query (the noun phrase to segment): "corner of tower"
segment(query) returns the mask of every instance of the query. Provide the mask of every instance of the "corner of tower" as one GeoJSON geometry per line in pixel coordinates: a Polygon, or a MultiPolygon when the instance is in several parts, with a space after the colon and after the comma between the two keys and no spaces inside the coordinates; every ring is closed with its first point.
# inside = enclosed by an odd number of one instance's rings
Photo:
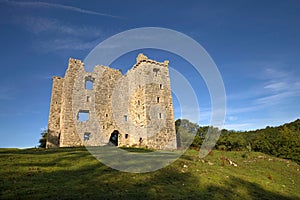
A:
{"type": "Polygon", "coordinates": [[[140,63],[139,62],[148,60],[148,57],[142,53],[139,53],[136,59],[136,63],[140,63]]]}

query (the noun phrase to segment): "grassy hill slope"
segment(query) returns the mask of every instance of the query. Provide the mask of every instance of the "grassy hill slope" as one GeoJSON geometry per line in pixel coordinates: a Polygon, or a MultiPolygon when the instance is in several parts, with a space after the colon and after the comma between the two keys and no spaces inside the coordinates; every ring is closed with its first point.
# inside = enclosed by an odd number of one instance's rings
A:
{"type": "Polygon", "coordinates": [[[198,152],[194,150],[189,150],[179,159],[170,166],[154,172],[142,174],[135,174],[120,172],[103,165],[83,148],[62,148],[49,150],[39,149],[28,149],[24,150],[12,149],[0,149],[0,199],[300,199],[300,166],[294,162],[277,158],[257,152],[227,152],[215,151],[202,160],[197,157],[198,152]],[[238,166],[229,165],[227,161],[223,167],[223,155],[235,162],[238,166]]]}

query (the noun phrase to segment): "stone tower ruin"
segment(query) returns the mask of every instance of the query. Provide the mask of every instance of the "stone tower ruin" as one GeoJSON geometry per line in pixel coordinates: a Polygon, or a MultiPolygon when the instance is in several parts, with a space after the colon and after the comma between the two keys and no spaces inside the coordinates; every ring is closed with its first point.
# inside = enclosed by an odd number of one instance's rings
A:
{"type": "Polygon", "coordinates": [[[106,66],[96,65],[93,72],[86,72],[82,61],[75,59],[69,59],[69,63],[64,77],[53,76],[53,81],[48,126],[47,143],[46,148],[63,147],[90,146],[98,146],[109,145],[135,147],[133,146],[155,149],[177,149],[172,98],[168,65],[169,61],[159,62],[149,59],[144,54],[139,54],[136,60],[136,64],[124,75],[118,70],[106,66]]]}

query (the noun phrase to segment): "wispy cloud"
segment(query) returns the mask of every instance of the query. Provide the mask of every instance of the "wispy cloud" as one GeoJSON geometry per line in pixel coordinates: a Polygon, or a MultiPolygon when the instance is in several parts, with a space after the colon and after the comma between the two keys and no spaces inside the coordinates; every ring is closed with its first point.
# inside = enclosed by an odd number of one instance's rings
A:
{"type": "Polygon", "coordinates": [[[253,128],[253,124],[251,123],[234,123],[230,124],[225,124],[224,128],[228,130],[251,130],[253,128]]]}
{"type": "Polygon", "coordinates": [[[118,16],[105,13],[88,10],[85,9],[72,6],[60,4],[51,3],[38,1],[34,2],[13,1],[12,1],[4,1],[13,5],[25,7],[41,7],[48,8],[61,9],[84,14],[94,15],[106,17],[115,18],[122,18],[118,16]]]}
{"type": "Polygon", "coordinates": [[[33,17],[24,17],[21,19],[15,19],[13,22],[24,27],[27,31],[32,33],[36,35],[35,40],[35,45],[33,45],[33,48],[47,52],[55,51],[60,50],[88,50],[94,47],[103,39],[104,33],[100,28],[91,26],[81,26],[64,23],[56,19],[49,18],[33,17]],[[44,40],[46,36],[47,40],[44,40]]]}
{"type": "Polygon", "coordinates": [[[236,107],[228,107],[228,113],[235,114],[261,110],[261,109],[279,104],[283,102],[287,99],[291,99],[300,96],[300,83],[299,78],[294,76],[293,72],[282,69],[282,64],[280,67],[278,64],[272,68],[270,67],[265,67],[262,71],[257,77],[261,83],[254,85],[250,88],[248,88],[241,92],[227,95],[229,103],[234,102],[236,107]]]}
{"type": "Polygon", "coordinates": [[[45,41],[43,40],[39,42],[38,48],[43,48],[43,50],[47,52],[48,51],[67,50],[89,50],[96,46],[99,42],[99,40],[95,40],[87,42],[85,40],[78,38],[71,38],[65,39],[61,38],[57,38],[50,41],[45,41]]]}
{"type": "Polygon", "coordinates": [[[35,34],[46,33],[59,35],[60,34],[64,34],[69,36],[73,36],[82,37],[82,36],[97,37],[101,36],[102,32],[99,28],[92,27],[88,26],[80,26],[72,25],[60,22],[59,20],[50,18],[32,17],[24,17],[21,19],[16,20],[17,23],[23,25],[26,29],[26,30],[35,34]]]}
{"type": "Polygon", "coordinates": [[[263,96],[259,98],[257,98],[256,102],[260,104],[267,104],[272,105],[280,103],[285,99],[300,96],[300,83],[299,79],[292,74],[292,72],[276,69],[266,68],[264,72],[266,81],[264,85],[263,90],[266,95],[263,96]]]}

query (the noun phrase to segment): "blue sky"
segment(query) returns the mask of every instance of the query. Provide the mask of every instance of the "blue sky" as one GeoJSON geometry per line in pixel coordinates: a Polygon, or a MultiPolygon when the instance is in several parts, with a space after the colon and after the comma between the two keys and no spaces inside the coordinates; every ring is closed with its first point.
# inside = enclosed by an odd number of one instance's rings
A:
{"type": "MultiPolygon", "coordinates": [[[[0,147],[29,147],[36,146],[40,137],[40,130],[47,126],[52,83],[51,76],[56,75],[64,76],[69,56],[83,60],[87,55],[98,43],[115,34],[133,28],[154,26],[167,28],[182,32],[199,42],[212,57],[221,73],[225,86],[227,98],[227,113],[225,123],[225,128],[238,130],[248,130],[273,126],[292,121],[299,118],[300,103],[300,62],[299,58],[300,46],[300,2],[295,0],[276,1],[135,1],[128,2],[111,0],[107,1],[82,1],[71,0],[67,1],[0,1],[0,33],[1,59],[0,66],[1,70],[0,89],[0,147]]],[[[202,117],[199,123],[205,125],[209,124],[210,108],[209,95],[202,80],[194,77],[192,71],[184,70],[199,91],[198,95],[202,117]]],[[[170,65],[179,66],[188,65],[185,61],[165,52],[144,50],[148,57],[162,61],[166,59],[170,59],[170,65]]],[[[119,67],[125,70],[131,67],[138,52],[133,52],[115,61],[112,67],[119,67]]],[[[190,111],[191,119],[194,111],[190,111]]]]}

